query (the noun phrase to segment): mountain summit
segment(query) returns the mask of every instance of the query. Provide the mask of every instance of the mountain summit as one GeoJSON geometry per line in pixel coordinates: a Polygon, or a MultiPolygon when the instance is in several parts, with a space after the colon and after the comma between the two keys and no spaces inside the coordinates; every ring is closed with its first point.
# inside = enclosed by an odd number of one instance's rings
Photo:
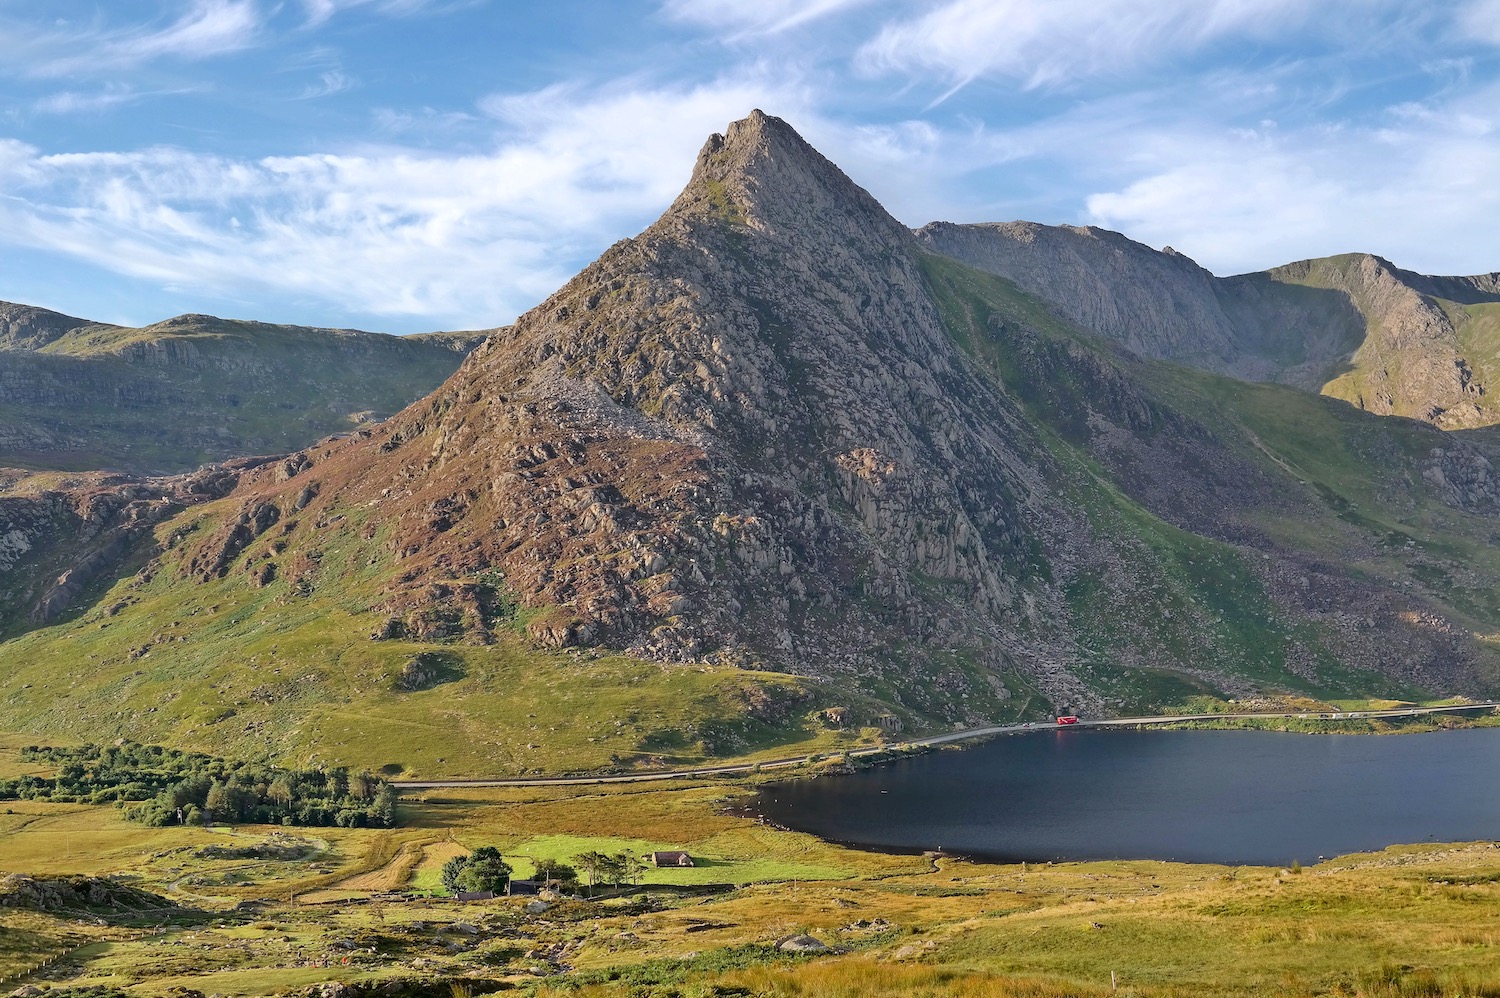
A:
{"type": "MultiPolygon", "coordinates": [[[[1500,609],[1466,595],[1500,580],[1500,566],[1468,539],[1488,536],[1499,498],[1484,440],[1457,441],[1422,423],[1386,420],[1292,389],[1251,385],[1138,358],[1079,328],[1075,318],[1007,281],[935,252],[777,118],[756,112],[706,142],[687,188],[656,224],[610,249],[546,301],[476,349],[437,391],[378,426],[242,471],[235,491],[163,522],[152,545],[116,557],[141,571],[114,590],[79,594],[78,622],[6,643],[29,662],[4,679],[8,716],[66,726],[123,682],[159,698],[141,655],[169,660],[176,683],[200,674],[234,702],[236,739],[265,739],[268,750],[311,752],[322,718],[337,731],[404,731],[464,724],[494,773],[530,764],[531,726],[495,689],[551,703],[570,682],[588,690],[568,725],[602,725],[570,759],[622,763],[676,744],[710,755],[744,748],[749,722],[793,736],[817,707],[846,724],[929,726],[1078,709],[1097,714],[1208,696],[1491,691],[1498,656],[1471,634],[1495,632],[1500,609]],[[63,711],[41,672],[85,646],[94,657],[63,711]],[[210,617],[215,625],[126,643],[161,612],[210,617]],[[246,649],[286,667],[286,679],[256,678],[221,665],[246,649]],[[441,694],[393,692],[440,681],[454,684],[441,694]]],[[[111,720],[124,731],[190,723],[189,706],[111,720]]],[[[433,771],[449,755],[423,741],[403,761],[433,771]]],[[[193,739],[214,740],[200,717],[193,739]]]]}
{"type": "Polygon", "coordinates": [[[690,182],[666,215],[726,215],[758,230],[795,232],[805,238],[824,233],[830,237],[851,236],[860,241],[906,241],[911,234],[873,198],[807,142],[785,121],[756,110],[744,119],[731,124],[724,134],[711,135],[700,152],[690,182]]]}

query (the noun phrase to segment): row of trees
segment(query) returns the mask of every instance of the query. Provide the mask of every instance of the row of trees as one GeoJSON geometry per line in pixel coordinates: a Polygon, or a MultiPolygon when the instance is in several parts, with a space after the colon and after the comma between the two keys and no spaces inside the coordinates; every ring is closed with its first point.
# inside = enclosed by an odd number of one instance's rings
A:
{"type": "Polygon", "coordinates": [[[0,782],[0,799],[32,799],[99,804],[112,802],[124,809],[127,818],[150,825],[244,821],[290,825],[360,827],[391,827],[396,823],[395,791],[386,781],[367,772],[351,773],[345,768],[294,770],[127,742],[118,745],[65,748],[29,746],[22,750],[22,759],[55,765],[54,777],[25,776],[0,782]]]}
{"type": "Polygon", "coordinates": [[[646,867],[640,858],[628,853],[606,854],[595,850],[574,856],[573,862],[588,875],[588,882],[591,889],[601,884],[621,886],[638,884],[646,867]]]}
{"type": "MultiPolygon", "coordinates": [[[[578,889],[580,869],[586,876],[590,890],[602,885],[621,886],[638,884],[646,866],[640,858],[628,853],[606,854],[595,850],[573,856],[571,865],[549,857],[534,861],[534,880],[566,892],[578,889]]],[[[494,846],[482,846],[465,856],[453,857],[445,863],[442,872],[442,884],[451,893],[493,891],[498,894],[506,891],[513,871],[494,846]]]]}

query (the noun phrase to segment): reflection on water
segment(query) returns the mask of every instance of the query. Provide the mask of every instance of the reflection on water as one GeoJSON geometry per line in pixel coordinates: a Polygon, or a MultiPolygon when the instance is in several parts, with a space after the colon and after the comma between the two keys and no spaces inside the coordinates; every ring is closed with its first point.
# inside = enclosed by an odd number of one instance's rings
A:
{"type": "Polygon", "coordinates": [[[960,752],[938,752],[845,776],[779,783],[762,793],[755,806],[768,820],[826,838],[885,848],[946,851],[1014,861],[1126,858],[1274,865],[1377,849],[1396,843],[1500,839],[1500,728],[1391,736],[1305,735],[1242,731],[1054,731],[1004,738],[960,752]]]}

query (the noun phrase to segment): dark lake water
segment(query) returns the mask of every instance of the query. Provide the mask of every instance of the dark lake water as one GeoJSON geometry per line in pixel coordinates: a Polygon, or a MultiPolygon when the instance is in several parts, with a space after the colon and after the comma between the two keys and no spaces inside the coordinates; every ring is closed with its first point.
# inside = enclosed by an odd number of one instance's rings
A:
{"type": "Polygon", "coordinates": [[[1500,729],[1470,729],[1394,736],[1308,735],[1245,731],[1051,731],[1003,738],[962,751],[937,752],[845,776],[786,782],[765,789],[754,806],[773,822],[837,841],[897,850],[934,849],[1013,862],[1124,858],[1280,866],[1400,843],[1500,839],[1500,729]]]}

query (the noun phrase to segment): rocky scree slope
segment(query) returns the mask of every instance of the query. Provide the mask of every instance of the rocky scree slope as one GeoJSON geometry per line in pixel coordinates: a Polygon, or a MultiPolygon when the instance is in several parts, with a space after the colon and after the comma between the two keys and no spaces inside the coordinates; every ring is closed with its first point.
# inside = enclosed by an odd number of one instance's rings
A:
{"type": "Polygon", "coordinates": [[[139,330],[95,323],[29,307],[0,302],[0,466],[78,471],[103,469],[140,474],[180,473],[206,463],[252,454],[282,453],[309,445],[321,437],[388,416],[440,384],[488,333],[443,333],[410,337],[232,321],[201,315],[180,316],[139,330]]]}
{"type": "Polygon", "coordinates": [[[189,507],[227,495],[238,483],[241,472],[256,465],[256,459],[242,459],[179,476],[151,479],[89,472],[57,481],[22,479],[23,486],[0,496],[0,624],[0,634],[48,624],[89,604],[102,584],[116,580],[126,565],[133,569],[159,550],[153,529],[189,507]]]}
{"type": "MultiPolygon", "coordinates": [[[[1460,438],[1408,420],[1384,420],[1288,388],[1248,385],[1133,356],[1082,331],[1012,283],[933,253],[783,122],[757,112],[705,144],[686,190],[654,226],[612,248],[547,301],[475,351],[439,389],[384,423],[271,463],[238,469],[235,491],[157,524],[138,576],[98,599],[119,613],[13,639],[14,652],[44,659],[100,623],[138,634],[140,607],[188,603],[211,591],[217,627],[254,631],[329,611],[360,626],[281,643],[281,661],[382,662],[380,647],[456,657],[522,636],[546,654],[616,650],[640,660],[742,671],[776,670],[820,679],[869,723],[885,711],[912,724],[979,721],[1069,708],[1103,713],[1177,701],[1196,694],[1488,692],[1496,687],[1495,651],[1472,635],[1495,632],[1500,567],[1482,539],[1494,535],[1493,440],[1460,438]]],[[[92,634],[89,670],[103,689],[134,674],[128,648],[92,634]]],[[[11,716],[34,706],[18,669],[0,701],[11,716]]],[[[344,694],[356,707],[382,679],[363,664],[344,694]]],[[[744,709],[790,725],[796,718],[752,690],[744,709]]],[[[386,722],[362,710],[365,729],[386,722]]]]}
{"type": "Polygon", "coordinates": [[[1248,380],[1279,382],[1341,398],[1371,412],[1422,419],[1444,428],[1473,428],[1500,421],[1485,396],[1492,378],[1500,374],[1500,275],[1429,277],[1402,270],[1376,256],[1357,254],[1298,262],[1264,272],[1219,279],[1170,247],[1160,253],[1117,233],[1093,227],[1047,226],[1026,222],[969,225],[935,222],[918,230],[918,238],[936,251],[1008,279],[1044,299],[1072,323],[1142,354],[1248,380]]]}

